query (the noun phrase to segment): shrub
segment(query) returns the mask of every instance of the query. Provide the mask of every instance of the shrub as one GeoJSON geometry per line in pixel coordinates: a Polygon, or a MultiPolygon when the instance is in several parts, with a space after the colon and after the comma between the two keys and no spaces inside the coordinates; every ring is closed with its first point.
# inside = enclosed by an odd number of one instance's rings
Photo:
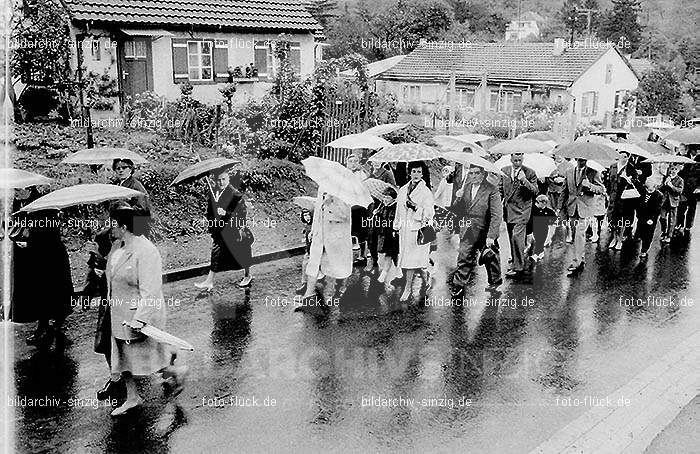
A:
{"type": "Polygon", "coordinates": [[[37,116],[47,116],[58,107],[60,100],[59,93],[55,90],[49,88],[37,86],[28,86],[21,95],[19,99],[19,103],[30,119],[31,118],[37,116]]]}

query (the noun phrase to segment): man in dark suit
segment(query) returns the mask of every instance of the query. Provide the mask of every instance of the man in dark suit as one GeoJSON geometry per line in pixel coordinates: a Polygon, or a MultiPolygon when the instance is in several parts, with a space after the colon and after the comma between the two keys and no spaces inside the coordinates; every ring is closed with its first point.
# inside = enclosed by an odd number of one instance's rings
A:
{"type": "Polygon", "coordinates": [[[510,242],[512,262],[512,267],[506,272],[506,276],[511,278],[520,277],[526,269],[528,262],[525,251],[527,247],[526,237],[527,233],[527,225],[530,220],[533,202],[539,191],[536,173],[531,169],[522,165],[523,159],[523,153],[513,153],[511,157],[512,166],[508,166],[503,169],[504,176],[501,176],[500,191],[504,206],[504,215],[510,242]]]}
{"type": "Polygon", "coordinates": [[[658,189],[661,182],[656,178],[647,178],[641,189],[638,210],[637,228],[635,236],[642,241],[640,258],[645,259],[654,235],[657,224],[664,200],[664,194],[658,189]]]}
{"type": "Polygon", "coordinates": [[[575,229],[574,240],[574,255],[572,263],[567,270],[570,277],[583,269],[584,261],[585,233],[587,229],[586,219],[595,216],[595,205],[594,194],[605,194],[605,188],[599,172],[587,166],[587,159],[577,159],[577,165],[566,171],[566,182],[563,193],[564,201],[564,208],[567,212],[568,217],[572,229],[575,229]]]}
{"type": "Polygon", "coordinates": [[[497,241],[502,217],[502,206],[499,191],[495,186],[485,180],[486,173],[482,167],[473,166],[467,170],[467,180],[462,194],[449,209],[456,215],[456,220],[460,228],[460,242],[457,267],[452,277],[453,294],[456,296],[462,293],[477,263],[477,257],[482,251],[482,261],[487,271],[489,285],[488,290],[495,290],[502,283],[497,241]]]}

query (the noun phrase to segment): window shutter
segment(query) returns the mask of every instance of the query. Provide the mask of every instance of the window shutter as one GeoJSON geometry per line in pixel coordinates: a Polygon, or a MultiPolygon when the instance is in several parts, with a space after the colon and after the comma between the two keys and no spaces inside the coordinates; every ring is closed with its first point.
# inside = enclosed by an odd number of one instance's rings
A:
{"type": "Polygon", "coordinates": [[[187,46],[186,39],[171,39],[172,43],[173,74],[173,80],[175,84],[185,82],[189,80],[187,56],[187,46]]]}
{"type": "Polygon", "coordinates": [[[227,82],[228,78],[228,74],[227,70],[229,65],[228,45],[227,40],[216,39],[214,42],[213,56],[214,60],[214,80],[217,82],[227,82]]]}
{"type": "Polygon", "coordinates": [[[290,64],[295,74],[301,74],[301,46],[299,42],[290,42],[290,64]]]}
{"type": "Polygon", "coordinates": [[[267,78],[268,74],[267,61],[268,45],[268,41],[256,41],[254,48],[254,62],[255,66],[258,70],[258,76],[262,79],[267,78]]]}

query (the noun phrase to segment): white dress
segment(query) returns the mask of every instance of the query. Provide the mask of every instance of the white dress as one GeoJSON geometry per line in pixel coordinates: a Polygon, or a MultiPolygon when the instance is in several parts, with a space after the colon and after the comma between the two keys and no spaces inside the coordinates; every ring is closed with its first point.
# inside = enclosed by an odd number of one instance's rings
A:
{"type": "Polygon", "coordinates": [[[399,231],[399,244],[398,267],[405,269],[415,269],[426,268],[429,262],[430,244],[418,245],[417,240],[418,230],[423,226],[432,222],[434,215],[434,197],[422,179],[411,193],[410,198],[417,206],[416,210],[409,209],[406,204],[410,182],[400,188],[398,193],[396,213],[393,227],[399,231]]]}

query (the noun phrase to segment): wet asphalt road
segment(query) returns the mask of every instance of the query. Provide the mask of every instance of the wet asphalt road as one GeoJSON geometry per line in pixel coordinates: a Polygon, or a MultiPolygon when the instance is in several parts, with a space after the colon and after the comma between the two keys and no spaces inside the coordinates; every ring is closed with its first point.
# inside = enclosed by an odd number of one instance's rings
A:
{"type": "MultiPolygon", "coordinates": [[[[164,286],[165,295],[180,300],[169,311],[168,330],[192,343],[197,351],[183,356],[190,368],[188,385],[175,406],[165,402],[156,379],[140,383],[147,405],[128,416],[113,421],[108,408],[90,401],[108,374],[103,358],[91,352],[95,310],[74,313],[68,321],[68,340],[63,351],[39,352],[23,344],[32,327],[16,326],[14,334],[16,396],[60,399],[55,407],[15,407],[16,449],[21,452],[354,452],[401,451],[521,453],[532,449],[591,407],[562,405],[564,397],[603,399],[696,330],[700,321],[700,289],[698,265],[700,258],[700,229],[696,226],[693,240],[660,247],[657,239],[645,264],[631,251],[611,252],[601,246],[587,244],[587,268],[576,280],[565,277],[572,247],[560,241],[549,249],[545,261],[536,267],[531,285],[506,283],[497,306],[485,290],[485,270],[479,269],[467,297],[474,302],[467,307],[438,305],[450,296],[444,279],[456,257],[442,237],[432,287],[428,292],[429,307],[420,296],[409,309],[398,306],[398,291],[387,297],[356,270],[340,303],[325,320],[293,312],[292,298],[299,281],[301,257],[291,258],[254,267],[254,288],[247,294],[233,285],[240,277],[239,272],[221,275],[218,288],[211,296],[198,296],[191,279],[164,286]],[[677,306],[625,306],[625,299],[672,298],[677,306]],[[398,399],[391,407],[367,405],[373,399],[398,399]]],[[[504,261],[508,255],[507,246],[501,248],[504,261]]]]}

